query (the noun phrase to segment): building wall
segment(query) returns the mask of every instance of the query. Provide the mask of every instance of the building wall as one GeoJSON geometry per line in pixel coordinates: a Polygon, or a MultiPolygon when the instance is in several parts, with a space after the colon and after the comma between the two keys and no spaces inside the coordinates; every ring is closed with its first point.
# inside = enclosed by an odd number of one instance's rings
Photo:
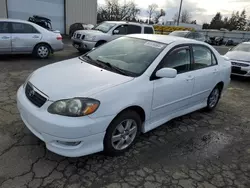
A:
{"type": "Polygon", "coordinates": [[[77,22],[91,24],[96,24],[97,20],[97,0],[66,0],[66,4],[65,8],[66,14],[66,34],[68,34],[70,25],[77,22]]]}
{"type": "Polygon", "coordinates": [[[6,0],[0,0],[0,18],[7,18],[6,2],[6,0]]]}

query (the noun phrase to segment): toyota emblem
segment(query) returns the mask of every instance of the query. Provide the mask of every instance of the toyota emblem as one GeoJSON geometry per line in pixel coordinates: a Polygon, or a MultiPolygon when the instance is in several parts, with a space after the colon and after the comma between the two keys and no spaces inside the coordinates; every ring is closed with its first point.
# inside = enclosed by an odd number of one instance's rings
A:
{"type": "Polygon", "coordinates": [[[31,97],[33,97],[35,94],[35,92],[33,88],[32,90],[30,90],[28,95],[31,97]]]}

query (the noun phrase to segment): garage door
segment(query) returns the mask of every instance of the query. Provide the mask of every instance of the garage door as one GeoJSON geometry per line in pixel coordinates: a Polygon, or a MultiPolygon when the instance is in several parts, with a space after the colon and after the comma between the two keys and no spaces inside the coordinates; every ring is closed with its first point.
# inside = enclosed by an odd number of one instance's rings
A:
{"type": "Polygon", "coordinates": [[[11,18],[17,19],[28,20],[29,17],[35,15],[43,16],[49,18],[52,22],[52,26],[54,30],[58,30],[62,32],[63,34],[65,30],[64,27],[65,27],[64,20],[64,0],[9,0],[7,1],[8,9],[8,17],[11,18]]]}

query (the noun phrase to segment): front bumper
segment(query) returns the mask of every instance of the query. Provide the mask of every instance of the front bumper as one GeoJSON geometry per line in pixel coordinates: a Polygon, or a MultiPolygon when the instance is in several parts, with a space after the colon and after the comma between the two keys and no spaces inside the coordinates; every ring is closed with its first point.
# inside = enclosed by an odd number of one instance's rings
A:
{"type": "Polygon", "coordinates": [[[23,86],[21,86],[18,91],[17,96],[17,106],[23,121],[29,130],[40,139],[45,142],[47,149],[53,152],[63,156],[70,157],[77,157],[92,154],[103,150],[103,142],[106,130],[108,126],[114,117],[115,116],[110,116],[98,118],[93,119],[87,116],[78,118],[67,117],[56,115],[51,114],[46,111],[51,102],[46,102],[43,107],[39,108],[32,104],[27,98],[25,94],[23,86]],[[77,142],[77,145],[72,144],[77,142]]]}
{"type": "Polygon", "coordinates": [[[250,77],[250,65],[245,63],[243,63],[239,61],[235,61],[233,62],[232,63],[232,70],[231,74],[233,75],[246,77],[250,77]],[[245,66],[240,66],[240,65],[244,65],[245,66]]]}
{"type": "Polygon", "coordinates": [[[81,50],[91,50],[95,47],[97,42],[93,41],[88,41],[77,39],[76,39],[72,37],[71,40],[72,40],[72,44],[76,49],[81,50]]]}

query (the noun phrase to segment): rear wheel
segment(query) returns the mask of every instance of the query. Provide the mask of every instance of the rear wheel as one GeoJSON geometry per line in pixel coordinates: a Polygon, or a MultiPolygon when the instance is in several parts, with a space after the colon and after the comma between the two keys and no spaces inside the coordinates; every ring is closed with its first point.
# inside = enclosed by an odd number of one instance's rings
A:
{"type": "Polygon", "coordinates": [[[218,86],[216,86],[212,91],[209,96],[207,100],[207,105],[206,109],[209,111],[214,110],[212,109],[216,108],[217,105],[220,99],[221,93],[221,88],[218,86]]]}
{"type": "Polygon", "coordinates": [[[104,141],[104,150],[106,154],[113,156],[121,154],[128,150],[134,143],[136,139],[140,132],[141,122],[140,116],[136,113],[136,112],[128,110],[130,111],[125,111],[116,117],[111,123],[106,132],[105,138],[104,141]]]}
{"type": "Polygon", "coordinates": [[[35,55],[39,58],[43,59],[48,58],[51,52],[51,51],[50,47],[46,44],[40,44],[36,46],[34,50],[35,55]]]}

